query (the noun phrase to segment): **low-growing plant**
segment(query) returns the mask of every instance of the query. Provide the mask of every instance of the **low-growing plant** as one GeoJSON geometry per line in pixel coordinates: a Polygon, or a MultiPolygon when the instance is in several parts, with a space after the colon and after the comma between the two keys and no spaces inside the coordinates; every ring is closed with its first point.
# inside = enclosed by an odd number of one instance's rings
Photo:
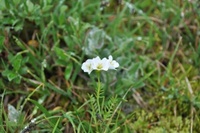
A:
{"type": "Polygon", "coordinates": [[[129,0],[76,0],[0,0],[0,97],[0,132],[4,133],[23,132],[38,133],[51,132],[56,133],[65,132],[70,133],[74,132],[81,133],[111,132],[115,133],[178,132],[182,133],[184,132],[199,133],[200,97],[199,89],[200,81],[199,75],[200,73],[199,67],[200,47],[199,43],[200,17],[199,0],[177,1],[169,0],[165,1],[147,0],[143,1],[137,0],[133,1],[129,0]],[[113,55],[114,60],[108,55],[113,55]],[[98,57],[108,57],[101,59],[98,57]],[[113,62],[114,66],[110,67],[113,62]]]}

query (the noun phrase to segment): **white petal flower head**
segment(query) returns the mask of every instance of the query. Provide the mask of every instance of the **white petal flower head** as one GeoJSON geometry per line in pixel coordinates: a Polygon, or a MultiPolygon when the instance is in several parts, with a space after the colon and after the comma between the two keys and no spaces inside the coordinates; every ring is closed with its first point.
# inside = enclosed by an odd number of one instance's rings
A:
{"type": "Polygon", "coordinates": [[[119,63],[116,61],[112,59],[114,58],[110,55],[108,58],[109,65],[109,69],[117,69],[115,68],[119,67],[119,63]]]}
{"type": "Polygon", "coordinates": [[[93,60],[91,59],[89,59],[85,61],[82,65],[81,69],[85,72],[87,72],[89,75],[93,70],[93,60]]]}
{"type": "Polygon", "coordinates": [[[107,59],[105,58],[104,58],[101,60],[98,55],[96,58],[93,58],[93,69],[96,70],[100,71],[101,70],[107,71],[109,68],[109,63],[107,59]]]}

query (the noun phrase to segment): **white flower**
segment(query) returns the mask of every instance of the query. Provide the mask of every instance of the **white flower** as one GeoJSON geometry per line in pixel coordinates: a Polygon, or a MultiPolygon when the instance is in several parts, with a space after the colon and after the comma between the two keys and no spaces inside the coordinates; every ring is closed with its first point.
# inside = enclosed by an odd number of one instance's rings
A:
{"type": "Polygon", "coordinates": [[[86,60],[82,65],[81,69],[85,72],[87,72],[89,74],[94,70],[100,71],[102,70],[107,71],[109,69],[117,69],[115,68],[119,67],[119,63],[116,61],[112,59],[114,58],[110,55],[107,60],[106,58],[100,59],[100,57],[98,56],[95,58],[86,60]]]}
{"type": "Polygon", "coordinates": [[[92,68],[93,64],[93,60],[91,59],[89,59],[87,60],[83,63],[81,68],[84,72],[88,72],[89,75],[93,70],[93,66],[92,68]]]}
{"type": "Polygon", "coordinates": [[[117,69],[115,68],[119,67],[119,63],[116,61],[112,59],[114,58],[110,55],[108,58],[109,65],[109,69],[117,69]]]}
{"type": "Polygon", "coordinates": [[[94,70],[98,70],[98,71],[102,70],[107,71],[109,68],[109,63],[107,59],[105,58],[104,58],[101,60],[98,55],[97,57],[92,59],[93,61],[93,65],[92,66],[94,70]]]}

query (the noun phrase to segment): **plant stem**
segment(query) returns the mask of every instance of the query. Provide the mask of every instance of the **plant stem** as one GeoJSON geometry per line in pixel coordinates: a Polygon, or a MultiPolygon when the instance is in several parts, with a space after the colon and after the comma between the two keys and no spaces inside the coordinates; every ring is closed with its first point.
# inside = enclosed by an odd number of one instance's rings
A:
{"type": "Polygon", "coordinates": [[[100,111],[101,113],[100,99],[100,92],[101,88],[100,75],[100,71],[98,71],[97,74],[98,79],[97,88],[97,92],[96,97],[98,109],[98,113],[101,114],[100,111]]]}

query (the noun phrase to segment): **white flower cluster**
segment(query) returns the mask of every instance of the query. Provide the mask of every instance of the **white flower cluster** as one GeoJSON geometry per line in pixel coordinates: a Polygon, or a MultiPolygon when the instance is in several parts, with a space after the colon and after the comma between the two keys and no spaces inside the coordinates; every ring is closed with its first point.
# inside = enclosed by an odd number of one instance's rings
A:
{"type": "Polygon", "coordinates": [[[98,70],[98,71],[102,70],[106,71],[110,69],[117,69],[115,68],[119,67],[119,63],[116,61],[112,59],[114,58],[110,55],[107,60],[107,58],[100,59],[100,57],[98,56],[95,58],[86,60],[82,65],[81,69],[85,72],[87,72],[89,74],[94,70],[98,70]]]}

